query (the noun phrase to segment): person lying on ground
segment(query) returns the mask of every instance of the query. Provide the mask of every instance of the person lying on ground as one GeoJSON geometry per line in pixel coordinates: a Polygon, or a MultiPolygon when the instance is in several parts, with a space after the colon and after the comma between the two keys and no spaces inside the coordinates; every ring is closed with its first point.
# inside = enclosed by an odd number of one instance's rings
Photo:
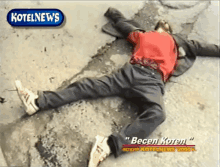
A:
{"type": "Polygon", "coordinates": [[[127,20],[121,12],[114,8],[109,8],[105,14],[113,23],[116,30],[122,34],[124,38],[134,45],[134,50],[129,63],[127,63],[117,71],[99,78],[84,78],[83,80],[77,81],[71,84],[65,89],[57,91],[38,91],[38,94],[35,94],[26,88],[24,88],[19,80],[16,80],[15,83],[19,96],[25,107],[25,111],[30,115],[43,110],[47,110],[57,108],[64,105],[84,99],[96,99],[101,97],[116,96],[128,99],[136,99],[132,102],[138,105],[140,113],[134,121],[123,127],[119,133],[114,133],[109,136],[96,136],[96,141],[91,151],[90,156],[89,167],[97,167],[99,163],[112,153],[116,158],[124,153],[122,150],[123,145],[132,143],[125,138],[137,137],[139,139],[146,139],[166,118],[163,99],[164,91],[164,86],[171,76],[179,76],[189,69],[193,64],[197,56],[206,56],[219,57],[219,45],[202,43],[194,40],[188,40],[177,34],[172,34],[172,28],[166,21],[162,20],[158,21],[154,31],[147,32],[138,27],[135,21],[131,22],[127,20]]]}

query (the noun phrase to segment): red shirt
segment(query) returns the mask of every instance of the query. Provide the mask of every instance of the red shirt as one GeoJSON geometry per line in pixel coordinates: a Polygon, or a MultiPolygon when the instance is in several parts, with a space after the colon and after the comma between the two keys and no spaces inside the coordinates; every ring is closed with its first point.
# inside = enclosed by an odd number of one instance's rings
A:
{"type": "Polygon", "coordinates": [[[134,45],[134,49],[132,57],[140,59],[145,58],[151,59],[155,61],[159,65],[160,69],[163,74],[163,80],[166,81],[169,77],[172,72],[173,72],[177,59],[177,52],[175,42],[172,36],[169,34],[165,32],[160,33],[156,31],[152,31],[143,33],[143,32],[136,31],[130,33],[127,39],[130,42],[134,45]]]}

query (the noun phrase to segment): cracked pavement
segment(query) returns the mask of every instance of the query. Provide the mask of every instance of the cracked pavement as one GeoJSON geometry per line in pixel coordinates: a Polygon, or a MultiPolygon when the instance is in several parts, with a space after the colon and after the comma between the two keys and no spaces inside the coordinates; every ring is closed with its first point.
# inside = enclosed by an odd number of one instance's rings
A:
{"type": "MultiPolygon", "coordinates": [[[[4,21],[0,26],[0,100],[0,129],[1,133],[0,140],[1,147],[0,152],[0,166],[25,166],[30,167],[47,166],[68,167],[66,166],[81,167],[86,166],[89,156],[90,149],[96,135],[109,135],[113,132],[118,131],[126,124],[135,119],[137,107],[121,98],[115,97],[92,100],[84,100],[64,106],[54,110],[40,112],[32,116],[26,115],[14,87],[14,79],[20,79],[25,87],[34,91],[63,89],[69,84],[84,77],[98,77],[110,73],[119,68],[128,61],[131,54],[132,46],[124,40],[115,38],[101,32],[101,27],[108,21],[103,15],[109,6],[118,8],[126,17],[135,19],[147,30],[152,30],[159,19],[163,18],[169,21],[175,33],[181,32],[189,38],[214,43],[219,45],[219,1],[175,1],[159,0],[155,1],[135,2],[131,1],[125,2],[110,1],[104,2],[80,2],[68,1],[64,3],[57,1],[52,2],[40,1],[8,2],[0,1],[0,19],[4,21]],[[24,7],[37,8],[58,8],[65,14],[66,20],[65,24],[59,28],[13,28],[6,21],[6,15],[12,8],[26,8],[24,7]]],[[[142,167],[161,166],[168,167],[172,166],[177,167],[215,167],[219,165],[219,113],[219,58],[204,58],[198,57],[193,67],[183,75],[177,78],[172,77],[166,86],[166,92],[164,97],[167,116],[167,120],[153,132],[150,138],[159,138],[163,137],[176,138],[189,138],[194,137],[194,141],[188,141],[187,144],[195,144],[197,152],[179,153],[136,152],[124,155],[116,159],[112,155],[102,163],[99,167],[114,167],[122,166],[131,167],[135,166],[142,167]]]]}

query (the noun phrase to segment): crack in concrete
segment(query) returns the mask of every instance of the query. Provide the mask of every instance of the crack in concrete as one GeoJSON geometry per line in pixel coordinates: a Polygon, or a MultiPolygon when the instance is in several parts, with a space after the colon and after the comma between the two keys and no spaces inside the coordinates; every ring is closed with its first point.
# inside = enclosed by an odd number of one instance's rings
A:
{"type": "Polygon", "coordinates": [[[30,152],[30,146],[27,153],[27,158],[28,164],[27,162],[28,165],[26,166],[31,167],[31,158],[32,160],[30,152]]]}
{"type": "Polygon", "coordinates": [[[182,9],[186,9],[191,8],[199,4],[200,3],[202,2],[200,1],[199,1],[193,5],[191,6],[186,6],[186,5],[183,7],[182,8],[169,5],[164,3],[163,0],[159,0],[159,1],[161,4],[162,5],[165,7],[176,10],[182,9]]]}
{"type": "MultiPolygon", "coordinates": [[[[190,33],[191,33],[194,28],[195,24],[198,20],[200,15],[206,10],[208,9],[208,8],[211,4],[211,0],[209,0],[209,1],[203,10],[201,10],[198,14],[193,17],[193,19],[195,19],[192,23],[188,22],[185,23],[186,24],[191,24],[192,28],[191,26],[190,33]]],[[[182,26],[184,23],[182,24],[180,25],[182,26]]],[[[196,31],[196,33],[197,33],[197,32],[196,31]]]]}

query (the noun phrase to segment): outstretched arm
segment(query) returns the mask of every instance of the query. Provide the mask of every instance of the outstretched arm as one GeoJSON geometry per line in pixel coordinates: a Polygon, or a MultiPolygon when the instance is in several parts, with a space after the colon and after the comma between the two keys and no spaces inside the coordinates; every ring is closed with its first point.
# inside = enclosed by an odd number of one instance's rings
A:
{"type": "MultiPolygon", "coordinates": [[[[109,7],[107,11],[105,12],[104,16],[105,16],[114,22],[111,25],[126,39],[127,39],[130,33],[136,30],[145,31],[141,26],[141,25],[134,20],[133,19],[131,20],[127,19],[119,10],[115,8],[109,7]]],[[[108,32],[109,34],[109,31],[105,31],[108,32]]],[[[104,29],[106,29],[105,27],[104,29]]]]}
{"type": "Polygon", "coordinates": [[[196,50],[196,55],[199,56],[215,57],[220,57],[220,47],[218,45],[205,43],[196,41],[197,40],[190,40],[190,41],[194,46],[196,50]]]}

